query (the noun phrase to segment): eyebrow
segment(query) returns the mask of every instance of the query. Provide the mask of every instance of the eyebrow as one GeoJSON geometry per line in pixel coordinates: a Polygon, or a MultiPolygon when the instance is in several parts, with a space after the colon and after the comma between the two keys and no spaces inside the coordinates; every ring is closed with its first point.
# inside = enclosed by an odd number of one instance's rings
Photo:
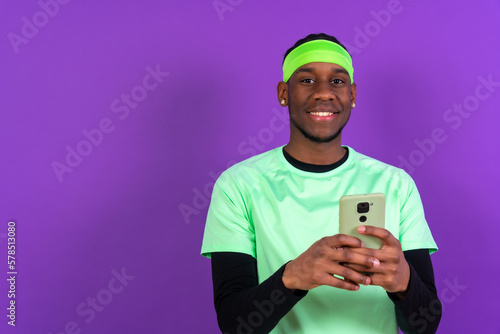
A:
{"type": "MultiPolygon", "coordinates": [[[[347,71],[345,69],[341,68],[335,68],[331,67],[332,71],[336,73],[340,73],[344,74],[349,75],[347,71]]],[[[302,72],[306,72],[309,73],[314,71],[314,68],[312,67],[308,67],[306,68],[302,68],[297,70],[298,73],[302,72]]]]}

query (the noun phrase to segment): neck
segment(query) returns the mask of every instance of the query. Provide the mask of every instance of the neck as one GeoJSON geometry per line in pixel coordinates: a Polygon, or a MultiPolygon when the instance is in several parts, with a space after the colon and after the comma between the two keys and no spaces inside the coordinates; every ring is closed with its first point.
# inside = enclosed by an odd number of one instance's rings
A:
{"type": "Polygon", "coordinates": [[[305,163],[319,165],[327,165],[332,164],[340,160],[346,154],[346,149],[341,146],[341,139],[340,136],[331,142],[327,143],[319,143],[308,140],[306,141],[295,141],[291,139],[289,143],[285,146],[285,150],[296,159],[305,163]]]}

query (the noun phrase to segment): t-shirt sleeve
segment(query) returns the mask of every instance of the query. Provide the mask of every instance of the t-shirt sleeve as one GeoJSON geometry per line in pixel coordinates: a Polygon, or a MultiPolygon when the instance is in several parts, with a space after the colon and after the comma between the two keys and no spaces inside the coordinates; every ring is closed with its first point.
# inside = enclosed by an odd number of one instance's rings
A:
{"type": "Polygon", "coordinates": [[[416,249],[428,249],[431,254],[438,249],[426,220],[422,203],[420,196],[414,181],[408,174],[404,173],[407,186],[402,188],[401,198],[402,204],[400,211],[400,232],[399,239],[402,246],[402,250],[405,251],[416,249]]]}
{"type": "Polygon", "coordinates": [[[255,235],[254,230],[247,208],[248,204],[243,194],[242,187],[224,172],[214,185],[206,222],[201,252],[201,255],[210,258],[212,252],[237,252],[247,254],[255,257],[255,235]]]}

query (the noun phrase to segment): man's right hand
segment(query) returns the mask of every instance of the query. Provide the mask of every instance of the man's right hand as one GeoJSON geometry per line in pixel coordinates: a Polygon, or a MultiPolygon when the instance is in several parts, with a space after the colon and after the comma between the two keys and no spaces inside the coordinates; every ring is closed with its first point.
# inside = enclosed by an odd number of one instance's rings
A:
{"type": "Polygon", "coordinates": [[[359,289],[359,284],[369,285],[371,282],[370,278],[344,266],[340,263],[345,263],[356,264],[371,267],[378,267],[380,264],[379,260],[373,257],[353,252],[350,248],[356,248],[363,247],[362,242],[357,238],[342,234],[322,238],[316,242],[303,253],[294,260],[290,261],[285,267],[282,279],[285,286],[290,290],[310,290],[319,286],[325,285],[347,290],[355,291],[359,289]],[[343,277],[344,279],[338,278],[333,276],[334,274],[343,277]]]}

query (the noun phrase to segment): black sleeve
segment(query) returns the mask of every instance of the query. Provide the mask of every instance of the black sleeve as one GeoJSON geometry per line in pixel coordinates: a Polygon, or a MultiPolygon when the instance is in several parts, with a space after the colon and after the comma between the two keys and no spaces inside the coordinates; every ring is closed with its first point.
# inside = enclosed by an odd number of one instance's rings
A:
{"type": "MultiPolygon", "coordinates": [[[[214,293],[214,301],[219,327],[225,334],[241,332],[268,333],[276,326],[279,321],[300,299],[306,295],[307,291],[298,291],[293,294],[283,285],[282,276],[285,264],[270,277],[259,285],[257,275],[256,261],[252,256],[240,253],[222,252],[212,254],[212,270],[214,293]]],[[[394,302],[397,322],[402,331],[406,334],[420,333],[419,334],[435,333],[441,317],[441,304],[437,296],[431,260],[427,249],[404,251],[405,257],[410,266],[410,283],[407,295],[400,301],[394,294],[388,293],[390,299],[394,302]]]]}
{"type": "Polygon", "coordinates": [[[388,293],[390,299],[394,302],[397,322],[401,330],[406,334],[427,334],[436,333],[441,318],[442,310],[442,305],[437,295],[432,264],[428,249],[404,251],[404,256],[410,267],[410,279],[408,291],[406,296],[399,300],[393,293],[388,293]]]}
{"type": "Polygon", "coordinates": [[[281,318],[287,314],[300,299],[306,295],[307,291],[297,291],[293,294],[283,285],[282,278],[285,264],[266,280],[258,285],[257,267],[256,260],[250,255],[232,252],[217,252],[211,254],[212,274],[214,293],[214,301],[219,327],[224,334],[237,333],[268,333],[277,325],[281,318]]]}

